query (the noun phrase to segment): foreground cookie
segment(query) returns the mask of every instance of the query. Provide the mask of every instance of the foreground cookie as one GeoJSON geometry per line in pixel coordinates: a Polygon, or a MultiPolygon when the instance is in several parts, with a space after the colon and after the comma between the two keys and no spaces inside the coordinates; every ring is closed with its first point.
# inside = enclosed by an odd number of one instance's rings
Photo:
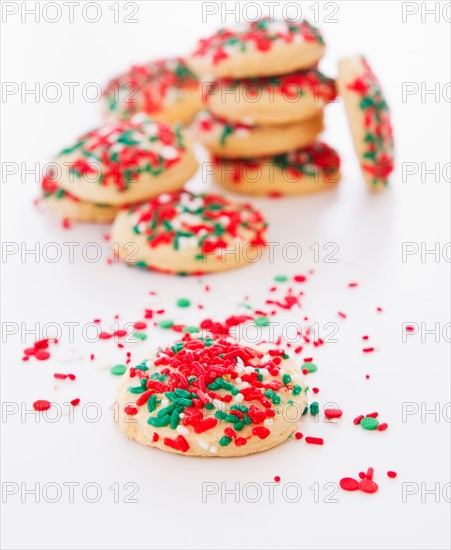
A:
{"type": "Polygon", "coordinates": [[[209,110],[217,116],[233,122],[249,123],[255,125],[279,125],[292,124],[310,119],[321,114],[325,106],[337,98],[337,90],[335,82],[315,69],[278,76],[259,78],[248,78],[237,80],[224,79],[218,80],[206,86],[204,99],[209,110]]]}
{"type": "Polygon", "coordinates": [[[294,432],[307,404],[306,387],[301,381],[298,366],[279,349],[271,349],[267,352],[237,344],[232,339],[194,336],[186,334],[182,340],[156,352],[152,357],[126,372],[120,385],[117,397],[119,426],[126,436],[144,445],[157,447],[170,452],[206,457],[213,456],[230,457],[247,455],[267,450],[287,440],[294,432]]]}
{"type": "Polygon", "coordinates": [[[379,82],[365,58],[361,56],[347,58],[341,59],[339,63],[339,89],[344,101],[354,143],[364,177],[367,183],[372,189],[379,190],[388,185],[388,178],[394,168],[394,142],[389,110],[379,82]]]}
{"type": "Polygon", "coordinates": [[[46,207],[52,212],[63,219],[86,222],[111,223],[120,209],[117,207],[83,201],[56,185],[51,177],[44,177],[42,183],[42,194],[46,207]]]}
{"type": "Polygon", "coordinates": [[[211,36],[198,42],[197,48],[187,61],[197,74],[219,77],[238,78],[282,74],[313,66],[317,64],[324,54],[325,48],[323,39],[319,30],[311,25],[306,21],[294,22],[275,20],[263,19],[259,21],[244,24],[232,29],[221,29],[211,36]]]}
{"type": "Polygon", "coordinates": [[[152,120],[141,114],[136,114],[129,120],[107,124],[80,137],[75,144],[63,150],[55,160],[60,172],[58,186],[84,201],[114,206],[118,206],[140,202],[164,192],[178,190],[196,171],[198,166],[189,143],[179,127],[152,120]]]}
{"type": "Polygon", "coordinates": [[[191,71],[182,58],[156,60],[144,65],[134,65],[126,72],[111,81],[105,88],[103,94],[107,116],[120,119],[126,119],[138,112],[143,112],[153,118],[164,121],[186,123],[190,121],[201,106],[200,84],[195,74],[191,71]]]}
{"type": "Polygon", "coordinates": [[[276,126],[256,126],[230,122],[215,116],[211,113],[204,111],[197,116],[193,128],[195,136],[213,155],[228,158],[241,158],[279,154],[288,151],[304,147],[315,141],[317,137],[324,128],[322,113],[309,120],[299,123],[276,126]]]}
{"type": "Polygon", "coordinates": [[[336,186],[340,179],[340,160],[336,151],[324,143],[318,142],[306,148],[271,157],[259,157],[247,159],[226,159],[217,157],[213,159],[215,166],[213,177],[220,184],[233,191],[255,195],[298,195],[326,190],[336,186]]]}
{"type": "Polygon", "coordinates": [[[183,274],[198,274],[232,269],[257,261],[261,255],[261,248],[265,246],[265,233],[267,225],[262,215],[248,204],[233,202],[221,196],[205,194],[197,195],[184,191],[179,193],[164,194],[144,204],[120,212],[114,222],[111,233],[111,242],[118,256],[129,264],[165,272],[183,274]]]}

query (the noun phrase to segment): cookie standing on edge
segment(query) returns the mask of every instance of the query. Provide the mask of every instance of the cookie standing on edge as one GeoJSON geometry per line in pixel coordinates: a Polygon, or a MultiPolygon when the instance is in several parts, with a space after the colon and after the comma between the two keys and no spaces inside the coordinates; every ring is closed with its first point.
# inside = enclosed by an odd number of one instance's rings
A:
{"type": "Polygon", "coordinates": [[[226,158],[242,158],[259,156],[274,155],[307,146],[314,141],[324,128],[322,113],[309,120],[295,124],[275,126],[257,126],[233,122],[217,117],[207,111],[202,111],[196,118],[193,125],[194,136],[214,155],[226,158]]]}
{"type": "Polygon", "coordinates": [[[198,195],[184,191],[177,193],[163,194],[156,198],[141,205],[120,212],[116,218],[111,231],[111,241],[116,253],[124,262],[141,267],[175,274],[199,274],[232,269],[258,261],[261,255],[261,249],[266,245],[265,236],[267,224],[262,215],[249,204],[233,202],[219,195],[202,194],[198,195]]]}
{"type": "Polygon", "coordinates": [[[152,61],[144,65],[134,65],[127,71],[109,82],[103,91],[104,105],[107,118],[124,120],[129,118],[137,112],[143,112],[152,118],[172,123],[178,122],[184,124],[189,122],[202,105],[199,79],[186,64],[183,58],[171,58],[152,61]]]}
{"type": "Polygon", "coordinates": [[[307,404],[306,386],[302,383],[299,368],[282,350],[254,348],[238,344],[232,338],[213,336],[202,337],[186,334],[182,340],[156,352],[151,358],[128,370],[120,384],[117,397],[118,424],[124,435],[142,444],[171,452],[202,457],[230,457],[247,455],[267,450],[287,440],[295,431],[307,404]]]}
{"type": "Polygon", "coordinates": [[[226,77],[231,78],[238,78],[282,74],[310,67],[316,65],[324,54],[325,47],[321,32],[304,20],[299,22],[291,22],[283,20],[275,20],[263,19],[258,21],[247,23],[232,29],[221,29],[211,36],[199,41],[196,49],[191,56],[187,58],[187,62],[197,74],[211,76],[218,78],[226,77]]]}
{"type": "Polygon", "coordinates": [[[189,143],[179,127],[152,120],[141,114],[137,114],[129,120],[107,124],[80,137],[75,144],[62,151],[55,160],[60,172],[54,184],[84,201],[113,206],[121,206],[146,200],[163,192],[168,192],[180,189],[197,170],[198,166],[189,143]]]}
{"type": "Polygon", "coordinates": [[[316,142],[308,147],[271,157],[258,157],[246,159],[231,159],[217,158],[213,159],[215,166],[213,177],[219,184],[233,191],[253,195],[299,195],[321,191],[335,187],[340,182],[340,159],[336,151],[326,144],[321,142],[316,142]]]}
{"type": "Polygon", "coordinates": [[[339,76],[338,80],[339,92],[344,101],[354,144],[364,177],[371,189],[380,190],[388,186],[388,178],[394,168],[394,145],[393,134],[389,110],[379,82],[364,56],[355,56],[339,60],[339,76]]]}

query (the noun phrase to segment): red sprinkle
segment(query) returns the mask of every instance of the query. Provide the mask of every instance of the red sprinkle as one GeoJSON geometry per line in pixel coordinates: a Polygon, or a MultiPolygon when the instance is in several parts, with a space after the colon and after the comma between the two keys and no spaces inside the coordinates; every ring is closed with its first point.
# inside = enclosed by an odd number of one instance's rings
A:
{"type": "Polygon", "coordinates": [[[358,485],[360,490],[361,490],[367,493],[375,493],[378,489],[378,485],[372,480],[368,479],[364,479],[360,481],[358,485]]]}
{"type": "Polygon", "coordinates": [[[282,480],[281,479],[280,476],[275,476],[274,479],[275,482],[278,483],[282,480]]]}
{"type": "Polygon", "coordinates": [[[365,353],[367,353],[374,352],[375,348],[374,347],[370,347],[368,348],[363,348],[362,352],[363,351],[365,353]]]}
{"type": "Polygon", "coordinates": [[[390,478],[395,478],[397,477],[397,473],[394,471],[387,471],[387,476],[390,478]]]}
{"type": "Polygon", "coordinates": [[[317,394],[319,392],[319,388],[315,387],[312,388],[313,393],[317,394]]]}
{"type": "Polygon", "coordinates": [[[354,491],[358,489],[359,487],[359,482],[356,480],[352,478],[348,477],[345,477],[341,479],[339,483],[341,488],[344,490],[349,491],[354,491]]]}
{"type": "Polygon", "coordinates": [[[135,330],[142,330],[147,328],[147,323],[139,321],[137,322],[135,322],[133,326],[135,330]]]}
{"type": "Polygon", "coordinates": [[[338,313],[339,317],[343,318],[344,319],[347,317],[346,314],[340,311],[338,313]]]}
{"type": "Polygon", "coordinates": [[[295,275],[294,277],[294,281],[297,282],[301,283],[306,281],[307,278],[303,275],[295,275]]]}
{"type": "Polygon", "coordinates": [[[33,408],[37,411],[43,411],[47,410],[51,407],[51,403],[49,401],[45,400],[38,400],[33,403],[33,408]]]}
{"type": "Polygon", "coordinates": [[[384,431],[388,428],[388,424],[386,423],[382,423],[378,425],[377,428],[378,431],[384,431]]]}
{"type": "Polygon", "coordinates": [[[295,437],[297,440],[301,440],[303,438],[303,434],[301,432],[297,432],[295,433],[295,437]]]}
{"type": "Polygon", "coordinates": [[[73,406],[77,406],[80,402],[80,399],[78,398],[76,398],[74,399],[69,403],[73,406]]]}
{"type": "Polygon", "coordinates": [[[369,336],[367,335],[365,335],[363,336],[362,337],[363,340],[368,340],[369,338],[369,336]]]}
{"type": "Polygon", "coordinates": [[[124,407],[124,411],[127,415],[132,416],[136,415],[138,412],[138,408],[132,405],[127,405],[124,407]]]}
{"type": "Polygon", "coordinates": [[[350,282],[349,284],[348,282],[348,287],[353,288],[358,286],[358,283],[356,282],[350,282]]]}
{"type": "Polygon", "coordinates": [[[325,413],[326,418],[330,419],[341,418],[342,414],[343,416],[343,411],[339,409],[338,409],[329,408],[324,410],[324,415],[325,413]]]}
{"type": "Polygon", "coordinates": [[[324,442],[323,438],[313,437],[308,436],[308,437],[305,438],[306,443],[311,444],[319,445],[323,445],[324,443],[324,442]]]}
{"type": "Polygon", "coordinates": [[[360,415],[355,418],[354,418],[353,422],[355,425],[359,425],[361,421],[364,417],[364,415],[360,415]]]}
{"type": "Polygon", "coordinates": [[[34,355],[35,355],[36,359],[41,360],[46,360],[50,358],[50,353],[46,351],[42,350],[38,350],[34,355]]]}

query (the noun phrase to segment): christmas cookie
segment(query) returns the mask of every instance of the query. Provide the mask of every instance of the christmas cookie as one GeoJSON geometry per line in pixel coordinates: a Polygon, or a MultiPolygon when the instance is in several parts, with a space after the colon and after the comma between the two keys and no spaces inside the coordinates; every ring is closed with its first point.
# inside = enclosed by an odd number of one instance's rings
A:
{"type": "Polygon", "coordinates": [[[319,142],[308,147],[280,155],[248,159],[234,159],[214,158],[215,170],[212,175],[216,181],[225,187],[233,191],[255,195],[298,195],[325,190],[336,186],[340,179],[339,169],[340,161],[338,154],[326,144],[319,142]]]}
{"type": "Polygon", "coordinates": [[[111,223],[114,219],[120,208],[112,206],[87,202],[79,199],[70,193],[57,186],[50,174],[42,179],[42,195],[47,208],[61,218],[71,220],[86,222],[111,223]]]}
{"type": "Polygon", "coordinates": [[[384,188],[388,183],[388,178],[394,168],[394,142],[389,110],[379,82],[365,58],[361,56],[341,59],[339,63],[339,77],[338,81],[340,94],[343,98],[355,147],[364,177],[367,183],[372,189],[379,190],[384,188]]]}
{"type": "Polygon", "coordinates": [[[275,20],[263,19],[259,21],[244,24],[233,29],[221,29],[211,36],[199,41],[196,49],[187,61],[196,73],[207,76],[238,78],[282,74],[313,66],[317,64],[324,54],[325,47],[321,32],[306,21],[294,22],[275,20]]]}
{"type": "Polygon", "coordinates": [[[107,117],[112,117],[118,119],[126,119],[138,112],[143,112],[153,118],[164,121],[185,123],[189,122],[201,107],[201,101],[200,84],[195,74],[191,71],[182,58],[172,58],[153,61],[144,65],[134,65],[128,71],[114,79],[106,86],[103,92],[104,101],[107,117]]]}
{"type": "Polygon", "coordinates": [[[282,350],[270,348],[266,351],[241,345],[229,338],[211,337],[207,334],[203,337],[186,334],[183,339],[166,348],[161,348],[147,360],[127,371],[120,385],[115,408],[119,427],[127,437],[145,445],[180,454],[207,457],[230,457],[247,455],[267,450],[287,440],[295,431],[307,404],[306,392],[307,388],[301,379],[299,367],[282,350]]]}
{"type": "Polygon", "coordinates": [[[195,137],[214,155],[229,158],[241,158],[279,154],[288,151],[304,147],[314,142],[323,129],[323,118],[322,113],[309,120],[299,123],[277,126],[256,126],[235,122],[230,122],[220,118],[207,111],[203,111],[196,117],[193,127],[195,137]]]}
{"type": "Polygon", "coordinates": [[[182,274],[198,274],[231,269],[257,261],[261,255],[261,248],[265,246],[265,232],[267,224],[261,214],[248,204],[232,202],[221,196],[205,194],[197,195],[183,191],[178,193],[164,194],[146,203],[119,213],[112,227],[111,240],[117,255],[127,263],[150,269],[166,272],[182,274]]]}
{"type": "Polygon", "coordinates": [[[224,79],[218,80],[206,86],[204,99],[208,109],[216,115],[229,121],[259,125],[278,125],[291,124],[307,120],[319,115],[327,104],[336,100],[337,94],[336,84],[333,80],[326,77],[314,68],[305,71],[279,76],[236,80],[224,79]]]}
{"type": "Polygon", "coordinates": [[[173,126],[148,119],[145,115],[137,114],[129,120],[107,124],[80,137],[75,144],[63,150],[55,160],[61,173],[57,185],[82,200],[99,204],[118,206],[143,201],[164,192],[180,189],[188,179],[194,175],[198,166],[186,137],[177,125],[173,126]]]}

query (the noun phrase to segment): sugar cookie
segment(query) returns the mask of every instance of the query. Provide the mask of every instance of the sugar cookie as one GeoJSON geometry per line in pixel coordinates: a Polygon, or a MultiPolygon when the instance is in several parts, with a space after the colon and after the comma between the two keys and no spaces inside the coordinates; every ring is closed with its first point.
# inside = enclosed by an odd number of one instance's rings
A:
{"type": "Polygon", "coordinates": [[[241,158],[279,154],[288,151],[304,147],[314,142],[323,129],[323,118],[322,113],[309,120],[299,123],[276,126],[254,126],[236,122],[230,122],[220,118],[207,111],[203,111],[197,115],[193,125],[194,136],[214,155],[227,158],[241,158]]]}
{"type": "Polygon", "coordinates": [[[356,151],[365,180],[370,187],[375,190],[380,190],[387,186],[389,176],[394,168],[394,145],[393,134],[389,110],[378,80],[364,56],[355,56],[341,59],[339,63],[339,77],[338,81],[340,93],[343,98],[356,151]]]}
{"type": "Polygon", "coordinates": [[[204,99],[208,109],[216,115],[229,121],[259,125],[284,125],[308,120],[320,114],[328,103],[335,101],[337,94],[336,83],[315,69],[308,70],[279,76],[236,80],[224,79],[215,81],[204,88],[204,99]]]}
{"type": "Polygon", "coordinates": [[[120,383],[115,409],[115,418],[121,430],[127,437],[145,445],[180,454],[205,457],[230,457],[247,455],[267,450],[286,441],[294,433],[307,405],[306,386],[302,380],[299,367],[282,350],[269,347],[267,351],[238,344],[233,339],[185,334],[183,339],[169,347],[159,349],[147,360],[127,371],[120,383]]]}
{"type": "Polygon", "coordinates": [[[262,20],[243,24],[232,29],[221,29],[211,36],[200,40],[193,54],[186,60],[197,74],[219,77],[238,78],[282,74],[313,66],[317,64],[324,54],[325,48],[323,39],[319,30],[311,25],[307,21],[293,22],[282,20],[277,20],[262,19],[262,20]]]}
{"type": "Polygon", "coordinates": [[[126,119],[138,112],[143,112],[153,118],[172,123],[176,122],[185,123],[189,122],[201,107],[201,96],[199,80],[186,64],[183,58],[172,58],[152,61],[144,65],[134,65],[129,70],[110,81],[103,91],[104,104],[107,118],[126,119]]]}
{"type": "Polygon", "coordinates": [[[111,223],[120,209],[117,207],[83,201],[56,185],[54,183],[50,177],[44,177],[42,183],[42,194],[46,207],[52,212],[63,219],[86,222],[111,223]]]}
{"type": "Polygon", "coordinates": [[[340,179],[339,169],[340,161],[338,154],[330,147],[324,143],[318,142],[308,147],[277,156],[246,159],[222,159],[217,157],[213,159],[214,167],[212,173],[215,180],[226,188],[237,192],[255,195],[295,195],[315,192],[325,190],[336,186],[340,179]]]}
{"type": "Polygon", "coordinates": [[[129,120],[107,124],[80,137],[75,144],[63,150],[56,159],[54,164],[59,168],[58,186],[84,201],[117,206],[140,202],[162,193],[180,189],[196,171],[198,166],[189,143],[179,127],[152,120],[139,113],[129,120]]]}
{"type": "Polygon", "coordinates": [[[221,196],[205,194],[196,195],[185,191],[178,193],[164,194],[139,206],[120,212],[113,225],[111,233],[111,241],[117,255],[127,263],[150,269],[179,274],[198,274],[232,269],[258,260],[266,243],[265,238],[266,223],[262,215],[248,204],[233,202],[221,196]]]}

